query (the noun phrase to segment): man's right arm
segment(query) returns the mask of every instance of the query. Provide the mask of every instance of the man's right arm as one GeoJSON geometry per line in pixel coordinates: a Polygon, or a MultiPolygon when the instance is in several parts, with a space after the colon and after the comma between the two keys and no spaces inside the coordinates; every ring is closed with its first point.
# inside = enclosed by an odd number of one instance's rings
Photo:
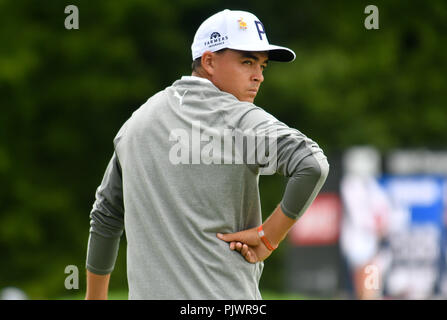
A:
{"type": "MultiPolygon", "coordinates": [[[[273,171],[289,178],[282,200],[271,216],[263,224],[265,237],[276,247],[284,238],[292,226],[304,213],[314,200],[321,189],[328,175],[329,167],[326,156],[316,143],[297,130],[289,127],[260,108],[254,107],[248,110],[241,108],[239,112],[244,112],[243,116],[239,118],[236,125],[241,131],[249,129],[264,135],[269,143],[269,153],[268,170],[264,171],[271,175],[273,171]],[[270,164],[273,164],[274,171],[270,169],[270,164]]],[[[230,249],[240,251],[249,262],[261,261],[268,257],[269,253],[261,249],[260,240],[256,228],[225,235],[218,234],[219,238],[230,243],[230,249]]],[[[254,154],[259,155],[258,149],[254,154]]],[[[264,142],[260,146],[264,148],[264,142]]]]}
{"type": "Polygon", "coordinates": [[[110,278],[110,274],[113,270],[118,252],[120,239],[124,229],[124,210],[122,184],[122,176],[121,167],[115,152],[108,165],[102,181],[96,192],[96,200],[90,215],[90,233],[88,241],[86,264],[87,274],[87,288],[86,299],[103,299],[107,298],[108,284],[110,278]]]}
{"type": "MultiPolygon", "coordinates": [[[[305,157],[299,164],[288,182],[282,201],[263,224],[264,235],[275,249],[285,237],[290,229],[311,204],[317,195],[326,179],[329,168],[326,158],[322,152],[305,157]]],[[[245,258],[249,262],[253,263],[265,260],[271,253],[262,242],[258,234],[257,227],[230,234],[217,234],[218,238],[230,243],[230,249],[239,251],[245,258]]]]}

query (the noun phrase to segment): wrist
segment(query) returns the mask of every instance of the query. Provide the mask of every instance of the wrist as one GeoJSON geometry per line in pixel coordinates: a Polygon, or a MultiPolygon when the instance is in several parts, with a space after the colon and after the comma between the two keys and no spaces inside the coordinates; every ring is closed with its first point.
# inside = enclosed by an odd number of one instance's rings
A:
{"type": "Polygon", "coordinates": [[[265,233],[263,227],[262,223],[257,229],[258,234],[260,238],[263,243],[270,251],[274,251],[278,246],[279,245],[271,242],[270,242],[265,233]]]}
{"type": "Polygon", "coordinates": [[[266,237],[274,247],[277,247],[280,243],[286,236],[288,232],[293,225],[297,221],[285,215],[281,208],[280,203],[274,211],[270,216],[263,224],[263,229],[266,237]]]}

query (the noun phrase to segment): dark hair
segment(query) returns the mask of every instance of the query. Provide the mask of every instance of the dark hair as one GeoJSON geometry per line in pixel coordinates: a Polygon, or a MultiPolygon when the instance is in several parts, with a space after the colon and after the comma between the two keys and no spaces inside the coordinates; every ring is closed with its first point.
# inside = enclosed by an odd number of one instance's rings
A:
{"type": "MultiPolygon", "coordinates": [[[[201,66],[201,57],[199,57],[194,60],[193,61],[191,67],[193,72],[194,70],[196,73],[201,66]]],[[[228,49],[226,48],[224,48],[214,52],[219,54],[223,53],[226,50],[228,49]]]]}
{"type": "Polygon", "coordinates": [[[192,71],[193,71],[197,72],[198,70],[201,66],[201,57],[197,58],[192,62],[191,68],[192,66],[192,71]]]}

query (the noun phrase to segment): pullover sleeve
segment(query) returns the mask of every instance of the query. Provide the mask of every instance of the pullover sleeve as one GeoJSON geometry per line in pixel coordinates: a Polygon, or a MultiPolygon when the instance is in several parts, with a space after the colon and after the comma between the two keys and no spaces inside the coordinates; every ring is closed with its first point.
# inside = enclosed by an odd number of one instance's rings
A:
{"type": "MultiPolygon", "coordinates": [[[[252,130],[258,138],[260,134],[268,138],[261,139],[262,143],[255,146],[258,148],[268,144],[268,149],[264,156],[255,158],[260,161],[258,164],[261,174],[270,174],[277,173],[289,178],[286,187],[282,200],[280,204],[283,211],[287,216],[293,219],[297,219],[303,214],[313,201],[321,189],[329,173],[329,165],[326,157],[318,144],[313,141],[299,131],[286,125],[259,107],[253,106],[252,108],[248,108],[235,125],[242,131],[252,130]],[[265,145],[264,141],[268,141],[265,145]]],[[[264,154],[263,150],[256,150],[256,156],[264,154]]]]}
{"type": "Polygon", "coordinates": [[[93,273],[102,275],[111,273],[113,271],[119,247],[120,238],[124,229],[124,212],[122,182],[122,174],[120,164],[116,153],[114,153],[108,165],[101,183],[96,192],[96,199],[90,214],[90,230],[87,249],[86,268],[93,273]]]}

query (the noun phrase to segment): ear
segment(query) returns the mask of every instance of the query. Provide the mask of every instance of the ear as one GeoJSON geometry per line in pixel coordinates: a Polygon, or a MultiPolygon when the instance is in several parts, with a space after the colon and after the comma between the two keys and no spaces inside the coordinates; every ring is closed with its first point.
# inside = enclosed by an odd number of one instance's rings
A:
{"type": "Polygon", "coordinates": [[[203,53],[201,59],[201,66],[209,75],[213,75],[214,74],[215,62],[215,55],[214,53],[210,51],[207,51],[203,53]]]}

